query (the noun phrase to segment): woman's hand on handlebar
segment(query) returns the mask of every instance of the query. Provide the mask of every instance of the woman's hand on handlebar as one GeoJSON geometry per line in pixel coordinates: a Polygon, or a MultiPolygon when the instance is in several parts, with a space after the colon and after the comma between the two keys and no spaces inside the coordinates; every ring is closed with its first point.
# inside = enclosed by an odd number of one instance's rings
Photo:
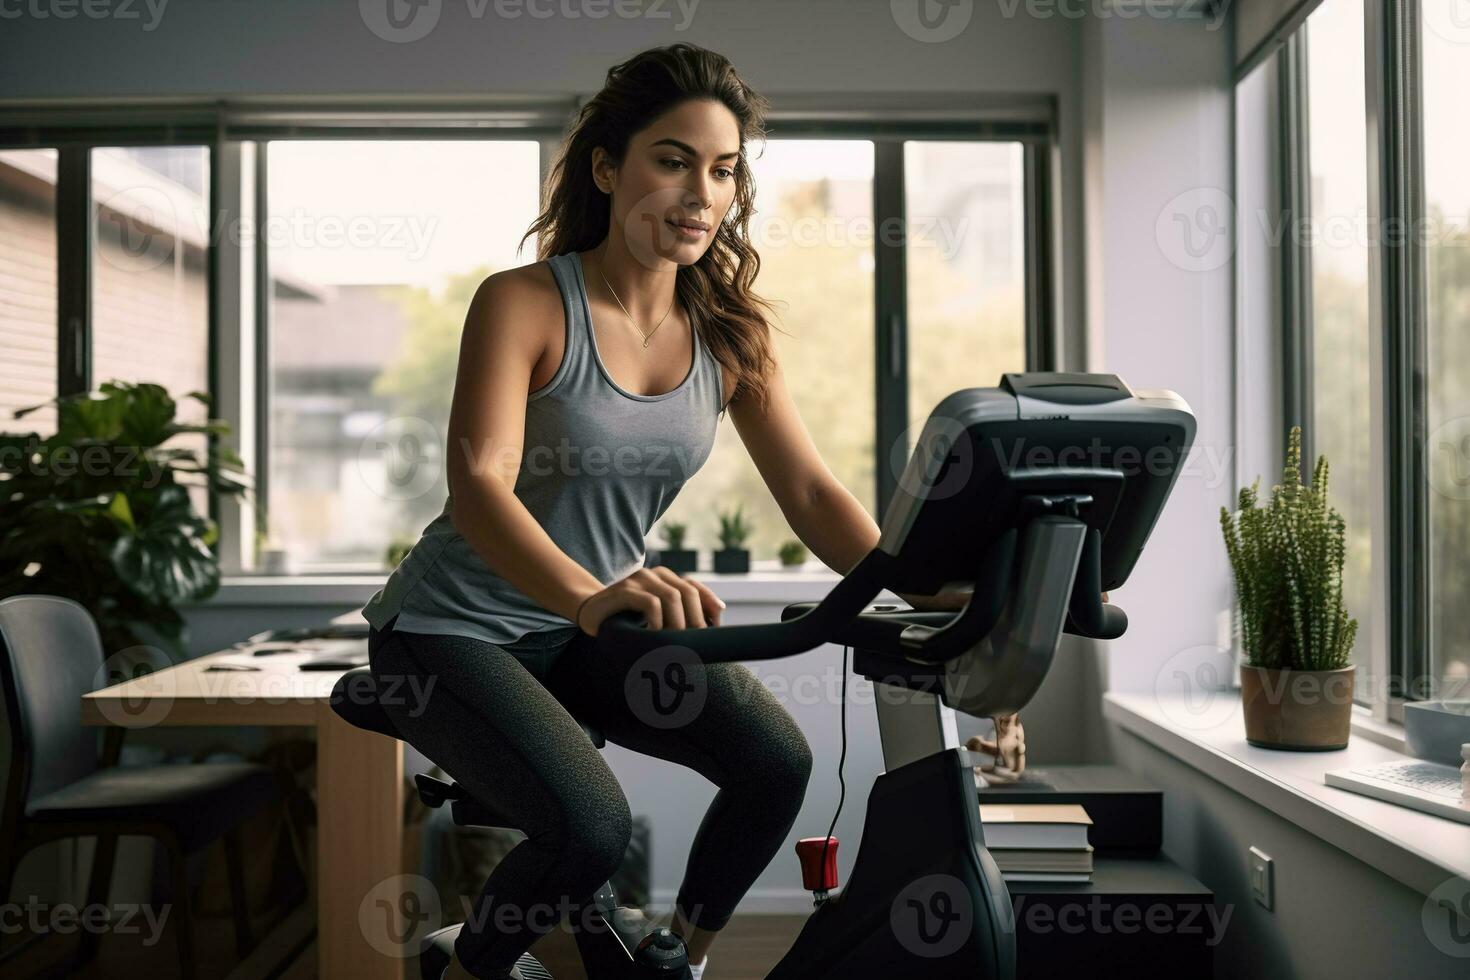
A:
{"type": "Polygon", "coordinates": [[[720,616],[725,604],[707,586],[693,579],[682,577],[664,566],[652,568],[642,568],[585,599],[577,613],[577,627],[595,637],[605,619],[617,613],[627,611],[638,613],[646,620],[649,629],[686,629],[720,625],[720,616]]]}

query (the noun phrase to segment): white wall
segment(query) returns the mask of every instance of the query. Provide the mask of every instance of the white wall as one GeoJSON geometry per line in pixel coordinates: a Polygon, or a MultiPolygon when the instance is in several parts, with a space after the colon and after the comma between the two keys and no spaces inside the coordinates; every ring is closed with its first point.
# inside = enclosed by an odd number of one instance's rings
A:
{"type": "Polygon", "coordinates": [[[1234,444],[1233,275],[1229,196],[1232,188],[1233,96],[1228,32],[1197,19],[1101,16],[1088,20],[1081,37],[1087,227],[1088,368],[1116,373],[1134,387],[1174,389],[1190,404],[1199,423],[1194,450],[1130,580],[1113,596],[1131,616],[1128,634],[1105,648],[1109,689],[1150,691],[1169,680],[1184,661],[1215,657],[1221,613],[1231,605],[1231,587],[1218,525],[1218,509],[1232,498],[1234,444]],[[1222,234],[1211,236],[1216,218],[1226,223],[1222,234]]]}

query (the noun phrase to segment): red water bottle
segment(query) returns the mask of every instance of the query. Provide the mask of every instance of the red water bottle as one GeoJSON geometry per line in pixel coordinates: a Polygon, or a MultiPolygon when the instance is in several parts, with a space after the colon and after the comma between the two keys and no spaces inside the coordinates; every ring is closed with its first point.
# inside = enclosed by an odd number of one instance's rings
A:
{"type": "Polygon", "coordinates": [[[815,902],[819,904],[827,899],[829,891],[836,888],[838,884],[837,857],[839,842],[836,837],[816,837],[799,839],[795,848],[801,865],[804,888],[814,893],[815,902]]]}

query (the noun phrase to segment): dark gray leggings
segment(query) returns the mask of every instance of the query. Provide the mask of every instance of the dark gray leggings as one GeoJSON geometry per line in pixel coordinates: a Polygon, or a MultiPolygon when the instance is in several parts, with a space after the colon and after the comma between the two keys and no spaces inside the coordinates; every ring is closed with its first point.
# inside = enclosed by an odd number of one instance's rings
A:
{"type": "Polygon", "coordinates": [[[371,670],[382,680],[402,679],[397,690],[427,692],[421,699],[391,699],[384,706],[406,740],[477,797],[490,800],[528,835],[493,869],[455,945],[460,962],[475,976],[501,976],[538,937],[556,927],[554,911],[588,899],[621,863],[631,835],[630,807],[612,771],[572,715],[599,727],[611,743],[689,767],[720,787],[695,836],[677,901],[681,915],[698,927],[718,931],[784,841],[801,806],[811,769],[810,747],[792,717],[747,668],[734,664],[699,665],[689,654],[627,663],[593,650],[593,640],[576,627],[528,636],[505,647],[466,637],[405,632],[388,623],[386,633],[370,631],[371,670]]]}

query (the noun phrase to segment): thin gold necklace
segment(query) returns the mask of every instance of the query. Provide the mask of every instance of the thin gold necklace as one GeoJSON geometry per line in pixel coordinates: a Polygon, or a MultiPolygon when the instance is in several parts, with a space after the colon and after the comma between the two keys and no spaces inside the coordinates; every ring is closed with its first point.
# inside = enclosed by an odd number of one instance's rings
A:
{"type": "Polygon", "coordinates": [[[645,350],[649,345],[651,337],[661,326],[671,311],[676,298],[672,299],[669,307],[653,329],[645,334],[637,325],[634,319],[621,301],[616,292],[606,278],[600,262],[599,265],[599,274],[616,301],[627,317],[630,324],[643,338],[643,346],[645,350]]]}

